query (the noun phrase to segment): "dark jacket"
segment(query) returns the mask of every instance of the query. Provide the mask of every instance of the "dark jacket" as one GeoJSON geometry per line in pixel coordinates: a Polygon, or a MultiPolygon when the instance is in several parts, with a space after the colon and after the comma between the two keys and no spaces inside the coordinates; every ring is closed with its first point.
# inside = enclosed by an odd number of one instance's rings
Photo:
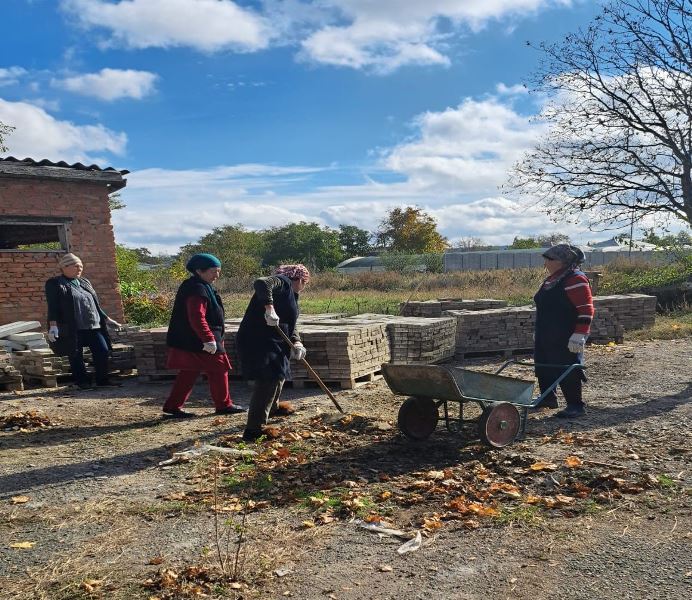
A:
{"type": "Polygon", "coordinates": [[[217,353],[224,353],[224,336],[225,332],[224,319],[224,308],[221,298],[217,292],[198,277],[194,275],[181,283],[176,295],[167,334],[167,346],[191,352],[203,352],[203,342],[198,336],[190,324],[187,313],[187,300],[193,296],[199,296],[204,299],[206,306],[206,320],[212,332],[217,343],[217,353]]]}
{"type": "MultiPolygon", "coordinates": [[[[48,322],[56,321],[59,331],[59,337],[53,342],[48,342],[54,354],[63,356],[75,353],[78,348],[78,339],[76,333],[76,326],[75,305],[72,286],[67,278],[61,275],[48,280],[45,285],[45,292],[48,308],[48,322]]],[[[80,287],[92,295],[100,316],[100,330],[106,341],[109,351],[113,350],[106,323],[106,315],[100,306],[97,294],[90,282],[85,278],[79,278],[80,287]]]]}
{"type": "MultiPolygon", "coordinates": [[[[565,282],[569,277],[564,277],[549,289],[541,288],[534,297],[536,308],[536,318],[534,359],[536,363],[559,365],[569,365],[582,362],[582,356],[569,351],[568,343],[577,323],[577,309],[569,299],[565,290],[565,282]]],[[[553,369],[557,378],[563,369],[553,369]]],[[[575,274],[583,274],[580,270],[574,270],[575,274]]],[[[585,380],[584,373],[580,371],[581,377],[585,380]]]]}
{"type": "Polygon", "coordinates": [[[299,315],[298,295],[293,291],[290,278],[282,275],[276,275],[271,277],[261,278],[255,281],[254,286],[255,292],[252,297],[239,327],[236,339],[237,347],[240,357],[243,376],[248,379],[268,381],[291,378],[290,361],[290,348],[277,331],[266,324],[264,317],[266,304],[272,304],[280,320],[279,326],[293,342],[301,341],[295,326],[299,315]]]}

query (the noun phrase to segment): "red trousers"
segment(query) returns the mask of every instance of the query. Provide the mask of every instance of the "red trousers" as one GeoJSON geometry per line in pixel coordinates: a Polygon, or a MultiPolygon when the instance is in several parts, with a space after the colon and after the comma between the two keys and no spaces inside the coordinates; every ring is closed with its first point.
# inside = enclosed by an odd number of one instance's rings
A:
{"type": "MultiPolygon", "coordinates": [[[[201,371],[180,370],[175,380],[168,398],[163,408],[167,410],[180,409],[188,399],[194,385],[201,371]]],[[[228,377],[226,371],[206,371],[210,393],[216,409],[232,406],[232,402],[230,397],[228,377]]]]}

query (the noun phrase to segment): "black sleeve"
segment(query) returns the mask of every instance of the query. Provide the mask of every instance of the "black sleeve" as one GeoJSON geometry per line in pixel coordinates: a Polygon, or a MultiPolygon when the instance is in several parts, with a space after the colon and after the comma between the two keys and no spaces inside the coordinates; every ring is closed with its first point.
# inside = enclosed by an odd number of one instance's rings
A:
{"type": "Polygon", "coordinates": [[[48,322],[53,321],[57,322],[61,321],[60,316],[59,287],[55,279],[49,279],[45,285],[45,292],[48,308],[48,322]]]}
{"type": "Polygon", "coordinates": [[[259,278],[254,282],[253,286],[258,299],[261,303],[263,305],[273,304],[273,298],[274,292],[281,289],[285,282],[280,278],[276,276],[268,276],[270,277],[259,278]]]}

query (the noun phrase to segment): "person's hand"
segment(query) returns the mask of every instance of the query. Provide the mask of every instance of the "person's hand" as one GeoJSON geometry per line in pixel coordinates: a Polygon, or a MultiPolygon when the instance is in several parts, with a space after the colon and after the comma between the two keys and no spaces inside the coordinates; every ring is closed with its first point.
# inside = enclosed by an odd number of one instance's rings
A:
{"type": "Polygon", "coordinates": [[[265,308],[265,312],[264,316],[266,324],[269,326],[275,326],[279,325],[280,320],[273,306],[268,306],[270,307],[265,308]]]}
{"type": "Polygon", "coordinates": [[[55,341],[59,336],[59,330],[57,326],[50,326],[47,337],[50,342],[55,342],[55,341]]]}
{"type": "Polygon", "coordinates": [[[109,317],[107,317],[106,322],[108,327],[115,328],[113,329],[119,330],[122,326],[122,325],[113,319],[109,317]]]}
{"type": "Polygon", "coordinates": [[[306,349],[301,342],[295,342],[291,350],[291,358],[299,361],[304,359],[307,353],[306,349]]]}
{"type": "Polygon", "coordinates": [[[583,352],[585,346],[587,335],[575,333],[570,336],[568,343],[568,349],[570,352],[578,354],[583,352]]]}
{"type": "Polygon", "coordinates": [[[211,354],[215,354],[217,350],[217,345],[216,341],[211,341],[209,342],[205,342],[203,345],[203,351],[211,354]]]}

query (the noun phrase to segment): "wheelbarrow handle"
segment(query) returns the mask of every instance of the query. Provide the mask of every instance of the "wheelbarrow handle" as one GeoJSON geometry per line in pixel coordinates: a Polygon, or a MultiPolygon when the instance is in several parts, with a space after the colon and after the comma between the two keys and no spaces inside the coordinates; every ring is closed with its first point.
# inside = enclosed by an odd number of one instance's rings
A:
{"type": "MultiPolygon", "coordinates": [[[[320,386],[322,390],[326,393],[337,409],[342,413],[345,413],[334,396],[314,370],[309,364],[305,358],[302,358],[301,361],[304,365],[310,374],[320,386]]],[[[289,337],[284,332],[279,325],[275,325],[276,329],[292,350],[294,346],[289,337]]]]}

